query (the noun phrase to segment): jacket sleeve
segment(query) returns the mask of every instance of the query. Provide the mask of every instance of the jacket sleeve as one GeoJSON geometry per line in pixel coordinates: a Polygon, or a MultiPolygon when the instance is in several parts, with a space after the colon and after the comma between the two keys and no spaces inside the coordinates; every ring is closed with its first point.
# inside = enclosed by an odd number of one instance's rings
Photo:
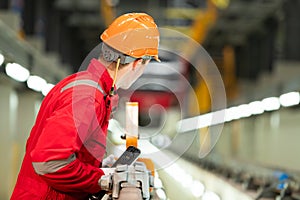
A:
{"type": "MultiPolygon", "coordinates": [[[[93,131],[99,128],[99,124],[106,115],[105,106],[95,102],[92,97],[87,97],[74,100],[58,109],[47,119],[42,132],[35,147],[31,152],[32,162],[35,172],[51,186],[57,190],[65,192],[80,192],[95,193],[101,190],[98,184],[99,178],[104,174],[102,170],[89,164],[81,162],[77,157],[77,153],[93,131]]],[[[103,134],[103,138],[105,141],[106,134],[100,131],[100,134],[103,134]]]]}

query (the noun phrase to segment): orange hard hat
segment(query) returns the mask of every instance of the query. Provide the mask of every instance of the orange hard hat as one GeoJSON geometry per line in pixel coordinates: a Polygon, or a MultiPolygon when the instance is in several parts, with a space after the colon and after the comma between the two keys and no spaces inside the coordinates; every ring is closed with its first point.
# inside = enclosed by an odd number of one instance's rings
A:
{"type": "Polygon", "coordinates": [[[145,13],[129,13],[121,16],[115,19],[109,27],[102,33],[100,37],[104,43],[124,54],[128,55],[135,58],[141,58],[144,56],[150,56],[159,61],[158,56],[159,36],[159,32],[157,26],[154,21],[152,17],[145,13]]]}

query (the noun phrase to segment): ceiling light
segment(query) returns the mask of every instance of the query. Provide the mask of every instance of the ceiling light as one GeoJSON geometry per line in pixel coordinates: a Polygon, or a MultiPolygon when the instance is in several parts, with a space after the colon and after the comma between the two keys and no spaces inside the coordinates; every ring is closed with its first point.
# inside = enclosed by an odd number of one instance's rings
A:
{"type": "Polygon", "coordinates": [[[250,111],[252,114],[253,115],[262,114],[264,111],[263,105],[261,101],[255,101],[253,102],[252,102],[248,104],[249,106],[250,111]]]}
{"type": "Polygon", "coordinates": [[[214,125],[221,124],[225,122],[225,118],[226,110],[223,109],[218,111],[212,112],[212,120],[210,125],[214,125]]]}
{"type": "Polygon", "coordinates": [[[167,199],[166,193],[165,193],[163,189],[160,188],[156,190],[156,193],[159,199],[163,200],[167,199]]]}
{"type": "Polygon", "coordinates": [[[213,117],[212,113],[205,113],[207,114],[200,115],[198,119],[197,129],[198,128],[203,128],[211,125],[212,123],[212,115],[213,117]]]}
{"type": "Polygon", "coordinates": [[[279,98],[275,97],[268,97],[270,98],[266,98],[262,100],[262,104],[265,111],[270,111],[277,110],[281,107],[280,106],[279,98]]]}
{"type": "Polygon", "coordinates": [[[288,92],[290,93],[282,94],[279,99],[281,105],[285,107],[287,107],[297,105],[299,104],[300,100],[299,92],[288,92]]]}
{"type": "Polygon", "coordinates": [[[251,109],[248,104],[243,104],[238,106],[238,111],[240,114],[240,116],[241,118],[246,117],[250,117],[252,115],[251,110],[251,109]]]}
{"type": "Polygon", "coordinates": [[[16,63],[7,63],[5,70],[7,75],[15,80],[20,82],[24,82],[29,78],[30,74],[28,70],[20,65],[16,63]]]}
{"type": "Polygon", "coordinates": [[[43,95],[46,96],[55,85],[50,83],[49,83],[45,85],[44,85],[42,89],[43,90],[41,90],[43,95]]]}
{"type": "Polygon", "coordinates": [[[201,197],[203,194],[205,190],[205,186],[200,182],[198,181],[194,181],[191,187],[191,191],[193,195],[197,198],[201,197]]]}
{"type": "Polygon", "coordinates": [[[163,186],[161,179],[157,177],[155,177],[154,180],[154,188],[162,188],[163,186]]]}
{"type": "Polygon", "coordinates": [[[183,187],[190,188],[192,186],[193,182],[193,177],[189,174],[184,174],[184,175],[181,180],[181,183],[183,187]]]}
{"type": "Polygon", "coordinates": [[[238,107],[233,107],[229,108],[225,110],[225,121],[227,122],[238,119],[241,117],[238,107]]]}
{"type": "Polygon", "coordinates": [[[208,113],[206,114],[197,116],[186,119],[181,120],[177,123],[176,128],[178,132],[186,132],[199,129],[211,125],[212,119],[212,113],[208,113]]]}
{"type": "Polygon", "coordinates": [[[38,76],[30,76],[27,81],[27,86],[31,89],[39,92],[43,90],[42,89],[47,85],[47,82],[42,78],[38,76]]]}
{"type": "Polygon", "coordinates": [[[0,53],[0,67],[2,65],[5,59],[3,55],[3,54],[0,53]]]}
{"type": "Polygon", "coordinates": [[[166,168],[165,169],[166,172],[176,180],[179,181],[181,181],[184,176],[185,178],[186,173],[176,164],[172,164],[172,165],[166,168]]]}
{"type": "Polygon", "coordinates": [[[220,200],[220,197],[215,193],[210,191],[206,191],[208,192],[205,192],[202,198],[202,200],[220,200]]]}

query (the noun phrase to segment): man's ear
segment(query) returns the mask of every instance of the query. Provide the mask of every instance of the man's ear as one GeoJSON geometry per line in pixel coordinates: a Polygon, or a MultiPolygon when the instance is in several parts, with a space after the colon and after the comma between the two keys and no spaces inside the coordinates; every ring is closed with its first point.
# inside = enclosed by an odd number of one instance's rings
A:
{"type": "Polygon", "coordinates": [[[134,69],[138,66],[142,64],[142,59],[136,59],[133,63],[133,69],[134,69]]]}

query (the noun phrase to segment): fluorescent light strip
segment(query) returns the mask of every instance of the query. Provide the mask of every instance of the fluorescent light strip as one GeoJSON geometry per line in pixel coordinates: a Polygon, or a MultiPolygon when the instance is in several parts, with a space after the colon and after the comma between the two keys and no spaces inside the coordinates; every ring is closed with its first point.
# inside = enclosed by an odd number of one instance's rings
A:
{"type": "Polygon", "coordinates": [[[240,114],[238,110],[238,107],[230,107],[232,108],[225,109],[225,121],[227,122],[238,119],[240,118],[240,114]]]}
{"type": "Polygon", "coordinates": [[[298,105],[300,102],[300,96],[299,92],[292,92],[281,95],[278,99],[278,97],[270,97],[266,98],[261,101],[253,101],[248,104],[244,104],[237,106],[235,106],[225,109],[214,112],[208,113],[194,117],[181,120],[177,124],[177,132],[186,132],[195,130],[206,127],[224,123],[225,122],[229,122],[231,121],[249,117],[253,115],[257,115],[262,114],[266,111],[271,111],[278,110],[281,106],[286,107],[298,105]]]}
{"type": "Polygon", "coordinates": [[[220,197],[215,193],[210,191],[206,191],[208,192],[205,192],[202,198],[202,200],[220,200],[220,197]]]}
{"type": "Polygon", "coordinates": [[[156,193],[160,200],[161,199],[167,199],[166,195],[163,189],[160,188],[156,190],[156,193]]]}
{"type": "Polygon", "coordinates": [[[165,169],[166,172],[173,178],[178,182],[180,182],[184,188],[186,188],[190,189],[193,195],[198,198],[202,196],[204,194],[205,188],[204,184],[198,180],[194,180],[192,176],[185,171],[187,170],[182,169],[180,166],[175,163],[170,166],[166,168],[165,169]]]}
{"type": "Polygon", "coordinates": [[[28,88],[29,88],[35,91],[40,92],[41,92],[43,88],[47,85],[47,82],[42,78],[38,76],[32,75],[28,78],[27,83],[28,88]]]}
{"type": "Polygon", "coordinates": [[[5,58],[4,58],[3,54],[0,53],[0,67],[4,62],[5,58]]]}
{"type": "Polygon", "coordinates": [[[205,187],[200,181],[194,180],[192,186],[191,184],[191,188],[190,188],[192,193],[196,198],[200,198],[204,193],[205,191],[205,187]]]}
{"type": "Polygon", "coordinates": [[[49,83],[45,85],[44,86],[42,89],[42,91],[41,91],[44,96],[46,96],[55,85],[50,83],[49,83]]]}
{"type": "Polygon", "coordinates": [[[248,104],[243,104],[237,107],[240,113],[240,118],[250,117],[252,115],[251,108],[248,104]]]}
{"type": "Polygon", "coordinates": [[[10,77],[19,82],[24,82],[29,78],[30,74],[28,70],[20,65],[16,63],[7,63],[6,67],[5,68],[6,74],[10,77]]]}
{"type": "MultiPolygon", "coordinates": [[[[43,95],[46,96],[50,90],[54,87],[54,85],[49,83],[47,84],[46,80],[38,76],[30,75],[30,72],[25,68],[19,64],[17,63],[7,63],[5,67],[5,71],[8,76],[19,82],[23,82],[27,81],[27,87],[31,89],[38,92],[42,92],[43,95]]],[[[0,56],[0,66],[4,61],[4,57],[1,53],[0,56]]]]}
{"type": "Polygon", "coordinates": [[[270,98],[266,98],[261,101],[263,105],[264,110],[267,111],[271,111],[278,110],[280,108],[280,104],[279,99],[278,97],[268,97],[270,98]]]}
{"type": "Polygon", "coordinates": [[[298,105],[300,101],[300,97],[299,92],[289,92],[291,93],[282,94],[279,98],[280,104],[284,107],[288,107],[296,105],[298,105]]]}
{"type": "Polygon", "coordinates": [[[261,101],[256,101],[252,102],[248,104],[252,113],[252,115],[256,115],[264,113],[265,110],[264,109],[261,101]]]}

